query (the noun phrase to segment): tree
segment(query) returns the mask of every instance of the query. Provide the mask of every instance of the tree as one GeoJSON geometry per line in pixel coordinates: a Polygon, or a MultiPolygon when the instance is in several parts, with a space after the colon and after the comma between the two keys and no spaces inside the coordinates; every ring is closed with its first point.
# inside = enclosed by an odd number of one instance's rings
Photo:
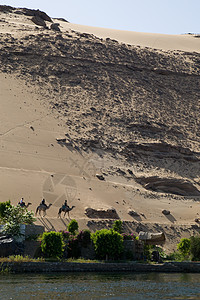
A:
{"type": "Polygon", "coordinates": [[[123,224],[121,220],[116,220],[113,225],[113,230],[116,231],[121,234],[122,232],[122,224],[123,224]]]}
{"type": "Polygon", "coordinates": [[[190,239],[184,238],[183,237],[180,241],[180,242],[177,246],[177,248],[184,257],[185,257],[190,254],[190,251],[191,243],[190,239]]]}
{"type": "Polygon", "coordinates": [[[123,239],[122,235],[115,231],[114,230],[102,229],[103,230],[98,230],[94,233],[91,236],[92,240],[94,244],[96,254],[98,258],[102,259],[106,259],[107,257],[113,259],[118,259],[123,250],[123,239]]]}
{"type": "Polygon", "coordinates": [[[191,246],[190,247],[190,251],[192,258],[193,261],[199,261],[200,259],[200,235],[196,236],[194,236],[190,237],[191,246]]]}
{"type": "Polygon", "coordinates": [[[79,226],[78,227],[78,222],[74,219],[72,219],[68,225],[67,230],[68,228],[68,230],[71,234],[75,235],[76,231],[77,231],[79,226]]]}
{"type": "Polygon", "coordinates": [[[2,217],[2,221],[4,225],[3,231],[6,235],[7,234],[15,236],[20,236],[20,224],[31,224],[35,221],[33,212],[29,212],[26,208],[23,208],[19,206],[7,205],[5,210],[4,212],[4,216],[2,217]]]}
{"type": "Polygon", "coordinates": [[[45,257],[50,258],[61,258],[63,254],[64,250],[64,244],[63,237],[61,232],[57,232],[51,231],[53,232],[44,232],[42,236],[41,245],[42,252],[44,253],[45,257]]]}

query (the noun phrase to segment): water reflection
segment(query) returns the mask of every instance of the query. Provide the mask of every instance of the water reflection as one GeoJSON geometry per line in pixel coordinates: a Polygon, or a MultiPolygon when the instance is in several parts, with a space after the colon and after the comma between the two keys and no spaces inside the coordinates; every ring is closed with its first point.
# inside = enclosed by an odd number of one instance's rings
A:
{"type": "Polygon", "coordinates": [[[0,298],[4,300],[11,299],[25,299],[76,299],[81,298],[81,300],[88,299],[171,299],[200,299],[200,274],[178,274],[156,273],[141,274],[131,273],[67,273],[62,274],[46,274],[2,275],[0,277],[0,298]]]}

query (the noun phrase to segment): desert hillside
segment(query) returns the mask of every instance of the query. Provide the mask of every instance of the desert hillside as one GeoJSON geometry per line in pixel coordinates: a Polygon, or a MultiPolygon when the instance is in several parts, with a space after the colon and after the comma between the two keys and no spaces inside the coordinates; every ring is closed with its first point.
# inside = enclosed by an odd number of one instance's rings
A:
{"type": "Polygon", "coordinates": [[[188,236],[199,231],[198,221],[200,192],[200,134],[199,104],[200,94],[200,39],[198,35],[185,35],[175,36],[135,33],[80,26],[70,23],[63,19],[53,19],[39,11],[0,6],[0,125],[0,177],[1,181],[0,194],[0,201],[10,200],[15,205],[21,197],[33,204],[29,208],[34,210],[44,196],[47,203],[52,205],[47,212],[47,218],[38,217],[37,223],[45,226],[47,230],[64,228],[70,219],[57,219],[58,209],[67,198],[69,206],[75,205],[69,216],[78,220],[81,227],[93,229],[111,225],[116,218],[123,220],[127,231],[149,230],[154,231],[164,231],[167,238],[166,249],[172,249],[181,236],[188,236]],[[163,215],[162,210],[168,210],[171,214],[163,215]]]}

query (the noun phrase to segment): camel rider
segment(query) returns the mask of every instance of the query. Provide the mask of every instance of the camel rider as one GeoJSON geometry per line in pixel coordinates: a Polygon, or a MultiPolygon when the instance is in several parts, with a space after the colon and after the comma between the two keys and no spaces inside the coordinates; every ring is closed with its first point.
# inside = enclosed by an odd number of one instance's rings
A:
{"type": "Polygon", "coordinates": [[[45,199],[43,198],[40,204],[41,205],[43,205],[47,207],[46,202],[45,204],[45,199]]]}
{"type": "Polygon", "coordinates": [[[66,199],[62,207],[64,209],[67,207],[69,207],[67,203],[67,201],[66,199]]]}
{"type": "Polygon", "coordinates": [[[25,205],[24,199],[23,196],[18,204],[22,207],[26,206],[25,205]]]}

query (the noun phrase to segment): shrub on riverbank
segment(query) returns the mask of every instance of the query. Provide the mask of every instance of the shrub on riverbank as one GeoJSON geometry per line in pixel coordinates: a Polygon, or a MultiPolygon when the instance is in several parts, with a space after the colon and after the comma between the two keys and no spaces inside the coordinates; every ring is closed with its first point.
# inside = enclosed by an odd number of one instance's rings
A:
{"type": "Polygon", "coordinates": [[[196,236],[192,236],[190,239],[190,252],[192,261],[199,261],[200,259],[200,235],[196,236]]]}
{"type": "Polygon", "coordinates": [[[177,248],[184,258],[185,257],[186,257],[190,255],[191,244],[191,240],[187,238],[182,238],[180,241],[180,243],[178,243],[177,248]]]}
{"type": "Polygon", "coordinates": [[[123,251],[123,238],[121,234],[111,229],[112,230],[105,229],[101,229],[103,230],[98,230],[94,233],[91,235],[92,241],[93,241],[97,258],[104,259],[118,259],[123,251]]]}
{"type": "Polygon", "coordinates": [[[67,230],[68,228],[68,230],[71,234],[75,235],[78,230],[78,226],[79,228],[78,223],[75,219],[72,219],[68,225],[67,230]]]}
{"type": "Polygon", "coordinates": [[[55,232],[51,231],[53,232],[44,232],[42,236],[41,243],[41,249],[43,253],[46,258],[61,258],[63,254],[64,250],[64,243],[62,235],[63,234],[59,232],[55,232]]]}
{"type": "Polygon", "coordinates": [[[175,251],[169,255],[167,255],[167,260],[180,261],[199,261],[200,259],[200,235],[195,235],[197,236],[192,236],[189,238],[184,238],[179,241],[181,242],[177,244],[177,250],[179,251],[175,251]]]}

